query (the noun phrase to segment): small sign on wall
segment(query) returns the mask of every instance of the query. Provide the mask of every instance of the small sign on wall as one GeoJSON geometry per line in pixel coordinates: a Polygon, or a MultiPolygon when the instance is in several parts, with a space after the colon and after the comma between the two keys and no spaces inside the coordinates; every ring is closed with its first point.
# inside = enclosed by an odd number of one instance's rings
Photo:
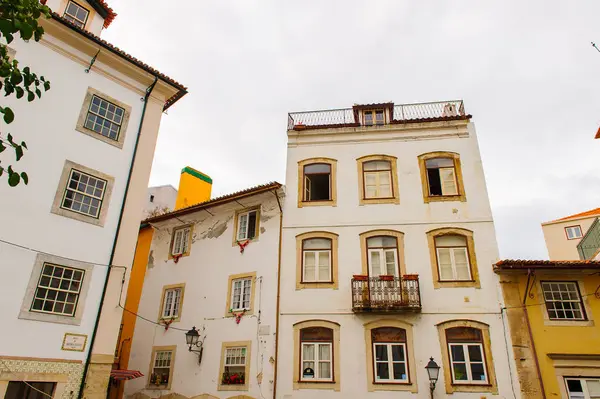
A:
{"type": "Polygon", "coordinates": [[[87,340],[88,335],[69,333],[65,333],[61,349],[67,351],[74,351],[83,352],[85,348],[87,340]]]}

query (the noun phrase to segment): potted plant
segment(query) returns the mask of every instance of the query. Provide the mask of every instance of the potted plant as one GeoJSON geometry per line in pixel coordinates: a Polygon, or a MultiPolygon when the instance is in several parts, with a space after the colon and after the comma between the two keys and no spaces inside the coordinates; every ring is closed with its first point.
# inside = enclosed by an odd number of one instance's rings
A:
{"type": "Polygon", "coordinates": [[[353,275],[353,279],[356,281],[368,281],[368,275],[353,275]]]}
{"type": "Polygon", "coordinates": [[[298,123],[294,125],[294,130],[304,130],[306,126],[301,122],[298,123]]]}
{"type": "Polygon", "coordinates": [[[395,276],[393,275],[380,275],[379,278],[382,281],[394,281],[395,276]]]}
{"type": "Polygon", "coordinates": [[[411,280],[415,281],[418,280],[418,274],[405,274],[404,276],[403,274],[403,279],[406,280],[411,280]]]}

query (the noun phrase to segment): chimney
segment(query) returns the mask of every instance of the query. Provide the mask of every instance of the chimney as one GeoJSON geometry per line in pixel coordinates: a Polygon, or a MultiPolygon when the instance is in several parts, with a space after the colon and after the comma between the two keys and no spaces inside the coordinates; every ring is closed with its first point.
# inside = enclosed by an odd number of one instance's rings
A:
{"type": "Polygon", "coordinates": [[[177,197],[175,205],[175,210],[187,207],[210,200],[212,185],[212,179],[208,176],[188,166],[187,166],[182,169],[180,179],[177,197]]]}

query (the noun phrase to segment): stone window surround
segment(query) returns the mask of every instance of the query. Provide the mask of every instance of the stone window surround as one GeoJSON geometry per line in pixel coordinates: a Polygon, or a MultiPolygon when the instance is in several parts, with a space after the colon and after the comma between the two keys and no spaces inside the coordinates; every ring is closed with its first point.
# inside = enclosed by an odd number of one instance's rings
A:
{"type": "MultiPolygon", "coordinates": [[[[256,211],[256,227],[255,236],[247,241],[254,242],[258,240],[260,233],[261,205],[253,206],[237,210],[235,212],[233,220],[234,224],[233,225],[233,230],[232,247],[237,247],[239,242],[237,239],[239,223],[239,216],[244,213],[252,211],[256,211]]],[[[246,240],[242,240],[245,242],[246,240]]]]}
{"type": "Polygon", "coordinates": [[[108,175],[103,173],[68,160],[66,160],[61,175],[51,210],[51,213],[102,227],[104,226],[110,203],[110,199],[114,185],[114,178],[108,175]],[[106,185],[99,214],[97,218],[76,212],[68,209],[62,208],[62,203],[69,180],[72,168],[92,176],[106,181],[106,185]]]}
{"type": "Polygon", "coordinates": [[[431,230],[426,233],[430,255],[430,259],[432,271],[432,280],[435,289],[444,288],[471,287],[481,288],[477,264],[474,240],[474,233],[470,230],[457,227],[445,227],[431,230]],[[435,238],[443,235],[457,235],[464,236],[467,241],[467,249],[471,274],[471,280],[440,281],[439,277],[439,268],[437,258],[437,253],[435,243],[435,238]]]}
{"type": "Polygon", "coordinates": [[[412,324],[407,322],[396,319],[379,319],[364,324],[365,332],[366,361],[367,379],[367,388],[368,392],[381,391],[408,391],[414,393],[418,393],[417,375],[416,370],[417,364],[415,361],[414,352],[412,324]],[[372,330],[381,327],[393,327],[403,329],[406,334],[406,359],[408,371],[409,383],[376,383],[374,378],[373,353],[373,346],[371,334],[372,330]]]}
{"type": "Polygon", "coordinates": [[[174,242],[175,236],[175,232],[182,229],[189,228],[190,232],[188,238],[188,244],[186,252],[180,255],[179,258],[186,257],[190,255],[192,243],[193,243],[194,224],[188,224],[174,227],[171,233],[171,238],[169,242],[168,253],[168,260],[175,258],[172,254],[172,250],[174,242]]]}
{"type": "Polygon", "coordinates": [[[478,321],[461,319],[455,320],[448,320],[437,324],[442,356],[444,378],[446,393],[451,394],[455,392],[485,392],[498,395],[498,389],[494,366],[494,362],[491,350],[491,342],[489,328],[488,324],[478,321]],[[451,368],[448,344],[446,334],[446,330],[455,327],[468,327],[477,329],[481,331],[483,340],[482,344],[484,353],[485,365],[488,378],[488,384],[472,385],[474,384],[454,384],[452,381],[451,368]]]}
{"type": "Polygon", "coordinates": [[[23,319],[61,324],[80,325],[84,311],[94,266],[91,264],[73,260],[68,260],[57,256],[38,253],[34,263],[29,281],[21,307],[18,318],[23,319]],[[74,316],[70,316],[39,312],[30,311],[43,267],[45,263],[49,263],[84,270],[85,274],[82,282],[74,316]]]}
{"type": "Polygon", "coordinates": [[[230,341],[228,342],[222,342],[217,389],[219,391],[248,391],[249,387],[250,376],[251,359],[252,341],[230,341]],[[221,379],[224,372],[226,349],[236,347],[246,347],[245,372],[244,371],[245,378],[245,383],[242,385],[223,385],[221,379]]]}
{"type": "Polygon", "coordinates": [[[177,345],[173,345],[169,346],[153,346],[150,361],[149,368],[146,385],[145,389],[150,390],[170,390],[173,378],[175,362],[176,358],[177,345]],[[150,380],[153,373],[155,358],[157,351],[170,351],[172,352],[170,368],[169,375],[169,381],[166,387],[162,386],[157,386],[150,380]]]}
{"type": "Polygon", "coordinates": [[[577,378],[593,377],[600,376],[600,356],[591,354],[576,354],[554,353],[548,353],[547,357],[551,359],[555,375],[557,379],[561,397],[568,397],[565,379],[570,377],[577,378]]]}
{"type": "Polygon", "coordinates": [[[121,149],[123,148],[132,107],[109,96],[91,87],[88,87],[76,125],[76,130],[80,132],[121,149]],[[121,123],[117,140],[114,140],[85,127],[85,123],[91,102],[94,95],[99,97],[124,109],[124,115],[121,123]]]}
{"type": "Polygon", "coordinates": [[[163,286],[162,291],[161,300],[159,308],[159,313],[157,321],[160,323],[166,320],[172,320],[172,322],[179,322],[181,318],[183,307],[184,301],[185,287],[186,283],[178,283],[180,284],[175,284],[163,286]],[[178,313],[177,317],[173,318],[163,318],[164,304],[165,299],[166,291],[170,289],[176,289],[178,288],[182,289],[181,290],[178,313]]]}
{"type": "Polygon", "coordinates": [[[305,320],[294,324],[293,327],[294,352],[293,357],[293,390],[307,389],[340,391],[340,380],[341,382],[340,364],[341,360],[340,355],[340,325],[336,322],[324,320],[305,320]],[[300,381],[300,353],[301,349],[300,342],[300,330],[309,327],[323,327],[333,330],[333,355],[332,359],[333,363],[333,382],[310,382],[300,381]]]}
{"type": "Polygon", "coordinates": [[[321,157],[317,157],[315,158],[311,158],[298,161],[298,208],[310,206],[337,206],[337,160],[331,158],[321,157]],[[325,164],[329,164],[331,168],[330,177],[331,200],[311,201],[304,201],[304,167],[311,164],[319,164],[317,163],[325,164]]]}
{"type": "Polygon", "coordinates": [[[250,303],[250,308],[244,312],[244,315],[251,315],[254,313],[254,309],[256,286],[256,272],[247,272],[233,275],[229,275],[228,279],[228,283],[226,305],[225,317],[234,317],[234,313],[230,312],[231,306],[233,281],[240,279],[252,279],[250,303]]]}
{"type": "Polygon", "coordinates": [[[311,231],[296,235],[296,290],[307,289],[318,289],[322,288],[335,289],[339,289],[338,266],[338,234],[325,231],[311,231]],[[332,282],[302,282],[303,270],[303,253],[302,249],[304,240],[313,238],[325,238],[331,240],[331,270],[332,282]]]}
{"type": "Polygon", "coordinates": [[[418,158],[419,165],[422,184],[423,196],[424,203],[451,201],[455,201],[466,202],[466,196],[459,153],[441,151],[431,152],[419,155],[418,158]],[[453,159],[458,192],[458,195],[438,196],[429,196],[429,186],[426,166],[425,164],[427,160],[433,158],[448,158],[453,159]]]}
{"type": "Polygon", "coordinates": [[[569,326],[594,327],[595,323],[593,319],[593,314],[588,299],[590,298],[585,289],[585,276],[562,275],[551,275],[545,274],[543,277],[539,276],[539,281],[536,282],[535,287],[540,303],[544,303],[541,307],[541,312],[543,316],[544,325],[551,326],[569,326]],[[578,287],[581,302],[586,316],[586,320],[551,320],[549,317],[544,298],[542,287],[542,282],[551,282],[549,281],[566,282],[575,282],[578,287]]]}
{"type": "Polygon", "coordinates": [[[399,204],[400,202],[397,166],[397,158],[398,157],[380,154],[374,154],[361,157],[356,159],[357,163],[358,177],[359,201],[359,205],[376,204],[399,204]],[[366,198],[365,195],[364,168],[364,164],[371,161],[386,161],[390,163],[391,171],[391,181],[392,197],[388,198],[366,198]]]}

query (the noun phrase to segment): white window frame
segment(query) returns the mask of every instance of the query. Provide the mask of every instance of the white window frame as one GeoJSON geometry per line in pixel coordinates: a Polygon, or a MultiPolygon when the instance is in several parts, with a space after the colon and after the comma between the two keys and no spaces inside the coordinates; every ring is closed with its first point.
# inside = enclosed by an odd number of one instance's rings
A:
{"type": "Polygon", "coordinates": [[[238,223],[237,230],[237,238],[236,236],[237,241],[244,241],[249,239],[251,240],[256,238],[259,221],[259,216],[257,208],[249,211],[242,212],[238,214],[237,223],[238,223]],[[254,237],[248,237],[249,226],[250,216],[254,212],[256,220],[255,223],[256,223],[254,237]]]}
{"type": "Polygon", "coordinates": [[[183,291],[184,290],[180,287],[165,289],[164,294],[164,300],[162,306],[162,319],[175,319],[180,316],[181,302],[183,291]],[[171,298],[168,296],[171,295],[171,298]]]}
{"type": "Polygon", "coordinates": [[[249,310],[251,309],[252,301],[253,277],[245,277],[232,280],[231,295],[230,301],[232,311],[238,311],[249,310]],[[240,283],[240,296],[239,300],[235,301],[236,291],[236,283],[240,283]],[[244,297],[247,292],[248,295],[247,306],[244,306],[244,297]],[[247,286],[246,283],[250,283],[247,286]]]}
{"type": "Polygon", "coordinates": [[[311,341],[302,341],[301,344],[300,381],[307,382],[317,381],[326,382],[334,382],[333,357],[333,342],[311,341]],[[314,378],[304,378],[303,372],[304,368],[304,363],[305,361],[314,363],[314,378]],[[330,378],[321,378],[319,365],[321,363],[330,363],[330,378]],[[314,360],[304,360],[304,347],[309,346],[314,346],[314,360]],[[320,360],[320,346],[329,346],[329,360],[320,360]]]}
{"type": "MultiPolygon", "coordinates": [[[[587,321],[587,315],[583,303],[583,299],[580,292],[578,283],[574,281],[541,281],[541,287],[542,293],[546,307],[546,311],[548,315],[549,320],[556,321],[587,321]],[[561,308],[557,310],[557,314],[565,310],[563,303],[570,303],[572,307],[576,303],[581,314],[581,318],[570,318],[566,317],[564,318],[552,317],[548,308],[548,303],[560,304],[561,308]],[[563,294],[568,292],[560,290],[557,292],[552,290],[552,288],[547,286],[553,284],[563,284],[575,287],[573,291],[577,294],[577,299],[568,299],[566,300],[562,298],[563,294]],[[557,293],[561,298],[560,300],[550,300],[546,299],[546,293],[554,294],[552,293],[557,293]]],[[[570,311],[571,309],[566,309],[570,311]]]]}
{"type": "Polygon", "coordinates": [[[96,94],[93,94],[88,108],[86,118],[84,123],[84,127],[111,140],[118,142],[121,131],[122,125],[125,119],[126,113],[126,109],[96,94]],[[112,133],[112,125],[116,126],[116,135],[114,138],[109,135],[112,133]],[[105,103],[105,115],[101,114],[102,104],[105,103]],[[103,133],[104,127],[108,127],[108,135],[103,133]],[[100,132],[95,129],[96,125],[100,125],[100,132]],[[109,112],[113,113],[113,118],[109,118],[109,112]],[[96,111],[92,110],[95,105],[99,109],[96,111]],[[94,104],[94,99],[98,99],[98,104],[94,104]],[[110,111],[110,106],[114,107],[114,111],[110,111]],[[121,111],[121,116],[117,115],[117,111],[121,111]],[[87,123],[91,123],[91,126],[87,123]]]}
{"type": "Polygon", "coordinates": [[[371,277],[377,277],[381,275],[389,275],[387,268],[388,267],[386,253],[393,253],[394,259],[394,266],[392,275],[398,278],[398,253],[397,248],[368,248],[368,256],[369,272],[371,277]],[[381,267],[385,267],[385,273],[375,274],[374,266],[372,262],[372,253],[379,253],[380,262],[384,263],[379,265],[381,272],[381,267]]]}
{"type": "Polygon", "coordinates": [[[575,226],[571,226],[565,227],[565,231],[568,240],[573,240],[578,239],[583,237],[582,230],[580,225],[573,225],[575,226]],[[577,232],[578,232],[578,234],[570,234],[577,232]]]}
{"type": "Polygon", "coordinates": [[[34,312],[43,313],[67,317],[75,317],[85,276],[85,270],[75,268],[48,262],[44,262],[34,294],[31,306],[30,311],[34,312]],[[70,313],[43,310],[43,305],[49,301],[53,302],[53,310],[57,303],[63,303],[63,308],[68,304],[73,304],[73,309],[70,313]],[[44,273],[47,267],[52,267],[52,274],[57,267],[62,270],[61,277],[55,277],[53,274],[48,275],[44,273]],[[42,309],[34,309],[34,304],[38,300],[42,300],[42,309]],[[68,295],[75,295],[75,300],[73,303],[67,302],[68,295]],[[49,278],[48,285],[41,285],[41,281],[45,277],[49,278]],[[70,286],[72,282],[77,282],[77,290],[71,290],[70,286]],[[63,278],[66,270],[71,271],[71,278],[63,278]],[[38,294],[40,290],[45,290],[46,292],[42,299],[38,294]],[[58,287],[51,287],[53,280],[58,280],[58,287]],[[81,277],[78,281],[73,278],[76,273],[80,273],[81,277]],[[64,300],[58,300],[59,293],[63,293],[65,296],[64,300]],[[61,288],[64,281],[69,285],[68,289],[61,288]],[[54,299],[47,298],[53,293],[54,299]]]}
{"type": "Polygon", "coordinates": [[[437,263],[438,265],[439,281],[472,281],[471,265],[470,263],[468,247],[436,247],[437,263]],[[469,275],[469,279],[459,279],[456,267],[455,254],[454,250],[464,250],[467,263],[467,270],[469,275]],[[452,274],[453,274],[452,279],[442,279],[440,250],[449,250],[450,260],[451,260],[452,274]]]}
{"type": "Polygon", "coordinates": [[[191,231],[191,226],[187,226],[174,229],[172,243],[170,252],[172,256],[177,256],[185,254],[189,252],[189,243],[191,231]],[[177,240],[179,236],[179,241],[177,240]]]}
{"type": "Polygon", "coordinates": [[[394,190],[392,178],[392,165],[391,161],[387,160],[374,160],[370,161],[362,162],[364,185],[364,199],[385,199],[394,198],[394,190]],[[388,177],[389,187],[389,195],[384,197],[381,193],[381,176],[385,173],[388,177]],[[375,163],[378,162],[384,162],[389,165],[389,169],[381,170],[366,170],[365,167],[370,163],[375,163]],[[375,185],[371,186],[367,184],[369,174],[375,176],[375,185]],[[375,196],[369,196],[368,194],[368,187],[375,187],[375,196]]]}
{"type": "Polygon", "coordinates": [[[448,347],[452,380],[453,384],[485,385],[488,384],[489,377],[486,365],[486,360],[483,345],[484,344],[475,342],[467,343],[449,342],[448,347]],[[456,380],[454,372],[454,364],[456,363],[465,364],[467,375],[467,380],[456,380]],[[482,364],[485,377],[485,380],[473,380],[471,368],[471,364],[482,364]],[[468,347],[471,346],[476,346],[480,349],[482,361],[471,361],[469,356],[468,347]],[[452,346],[462,347],[465,359],[464,361],[455,361],[453,358],[452,346]]]}
{"type": "MultiPolygon", "coordinates": [[[[173,372],[173,368],[174,352],[173,350],[154,350],[154,360],[152,366],[152,374],[155,374],[155,369],[168,369],[169,380],[166,385],[168,385],[172,382],[171,380],[173,372]],[[157,362],[160,361],[164,362],[168,361],[168,367],[157,367],[157,362]],[[169,359],[159,359],[159,353],[169,354],[169,359]]],[[[159,386],[165,385],[164,383],[159,386]]]]}
{"type": "Polygon", "coordinates": [[[76,2],[71,0],[66,4],[65,11],[64,10],[63,18],[67,19],[70,22],[82,29],[85,29],[85,25],[86,25],[89,18],[90,12],[90,11],[76,2]],[[68,13],[68,9],[71,4],[72,4],[79,9],[83,9],[86,13],[86,17],[84,21],[82,21],[75,15],[68,13]],[[67,18],[64,17],[67,16],[67,18]]]}
{"type": "Polygon", "coordinates": [[[600,382],[600,378],[596,377],[565,377],[564,380],[565,386],[569,399],[591,399],[600,398],[600,395],[591,396],[591,395],[587,386],[587,381],[596,381],[600,382]],[[583,396],[578,395],[576,396],[572,396],[569,390],[567,380],[576,380],[581,382],[583,392],[583,396]]]}
{"type": "MultiPolygon", "coordinates": [[[[104,198],[109,182],[106,180],[75,168],[72,168],[69,173],[60,206],[63,209],[96,219],[98,219],[103,206],[104,198]],[[103,187],[99,196],[95,194],[95,190],[99,189],[94,187],[94,194],[90,194],[85,191],[80,191],[78,187],[76,189],[69,187],[74,173],[77,173],[88,178],[88,183],[90,178],[103,183],[103,187]],[[98,204],[96,212],[93,214],[81,211],[65,205],[66,198],[68,192],[73,192],[75,196],[78,194],[86,198],[90,198],[90,203],[86,204],[91,210],[91,203],[92,199],[98,200],[98,204]]],[[[70,199],[72,205],[75,201],[75,197],[70,199]]],[[[83,183],[87,186],[87,183],[83,183]]],[[[78,183],[79,186],[80,181],[78,183]]]]}
{"type": "Polygon", "coordinates": [[[313,249],[304,250],[304,242],[313,239],[321,239],[328,240],[331,246],[333,246],[332,240],[328,238],[315,237],[309,238],[302,241],[302,283],[324,282],[328,283],[332,282],[332,250],[322,249],[313,249]],[[306,258],[308,254],[314,254],[315,262],[314,279],[306,279],[306,258]],[[328,279],[320,279],[319,266],[320,268],[320,257],[327,255],[328,259],[328,279]]]}
{"type": "Polygon", "coordinates": [[[373,370],[374,378],[376,383],[409,383],[409,375],[406,344],[401,342],[373,342],[373,370]],[[405,368],[405,379],[393,379],[393,368],[394,364],[404,364],[405,368]],[[386,363],[388,366],[388,370],[390,378],[386,379],[382,379],[378,377],[377,372],[377,363],[386,363]],[[404,357],[404,361],[394,361],[392,357],[392,346],[401,346],[403,349],[404,357]],[[387,350],[387,355],[388,359],[384,361],[377,361],[376,356],[377,351],[376,350],[376,346],[385,346],[387,350]]]}
{"type": "MultiPolygon", "coordinates": [[[[248,348],[245,346],[237,346],[235,347],[229,347],[225,348],[224,368],[223,372],[226,372],[227,367],[244,367],[244,374],[247,360],[248,348]],[[229,356],[229,351],[237,351],[235,350],[245,351],[243,355],[237,356],[229,356]],[[242,363],[228,363],[228,359],[243,358],[244,362],[242,363]]],[[[245,375],[243,375],[245,380],[249,377],[245,375]]]]}
{"type": "Polygon", "coordinates": [[[460,192],[458,184],[456,165],[456,161],[454,159],[447,157],[437,157],[435,158],[427,159],[424,164],[425,168],[425,172],[427,176],[427,192],[429,197],[459,196],[460,192]],[[429,178],[429,170],[437,170],[438,175],[440,180],[440,186],[442,193],[441,195],[431,193],[431,188],[429,178]],[[432,168],[427,168],[427,162],[434,159],[447,159],[452,161],[453,166],[432,168]],[[445,171],[451,171],[455,191],[453,193],[447,192],[447,184],[444,183],[443,172],[445,171]]]}

